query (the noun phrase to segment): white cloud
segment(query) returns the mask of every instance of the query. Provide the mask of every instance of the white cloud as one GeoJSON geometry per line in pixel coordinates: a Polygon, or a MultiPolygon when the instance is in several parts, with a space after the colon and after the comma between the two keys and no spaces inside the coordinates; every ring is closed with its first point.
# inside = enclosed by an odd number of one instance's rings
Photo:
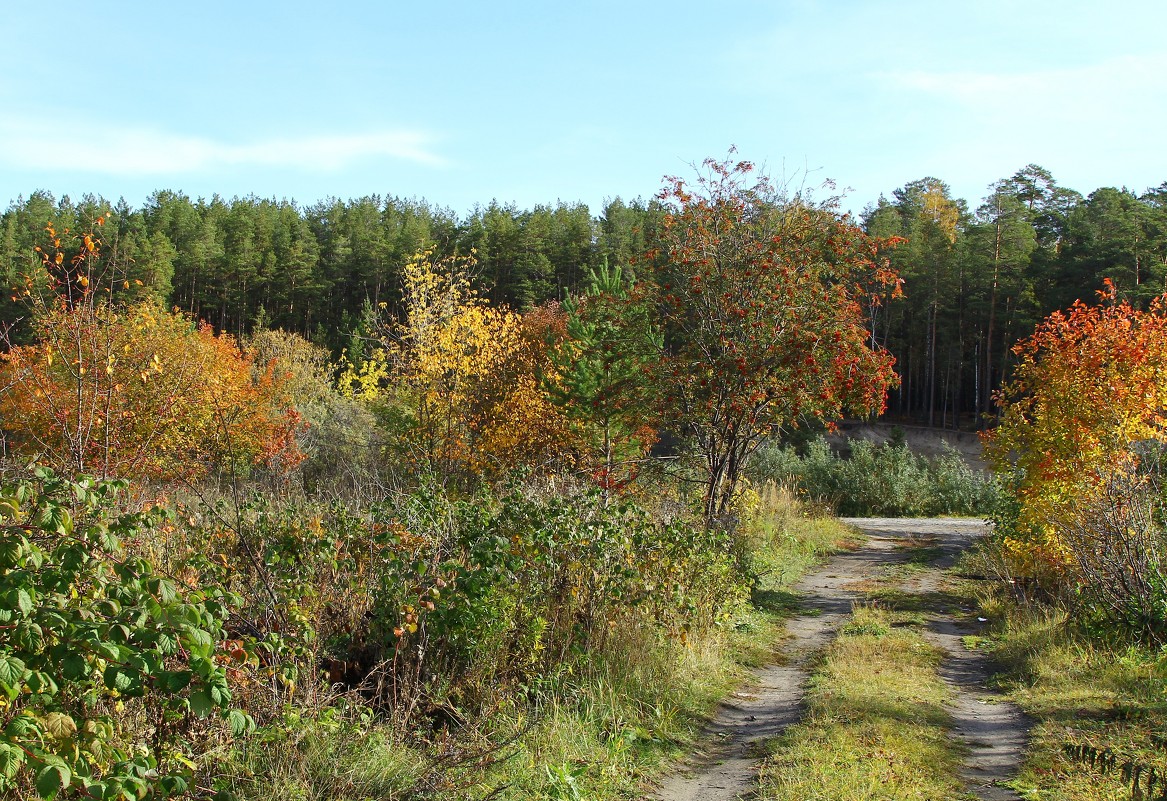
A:
{"type": "Polygon", "coordinates": [[[902,88],[942,97],[983,113],[998,115],[1004,110],[1030,109],[1035,114],[1099,119],[1101,111],[1139,114],[1158,113],[1157,108],[1165,93],[1161,77],[1167,69],[1167,55],[1156,54],[1147,56],[1122,56],[1079,67],[1012,72],[934,71],[891,71],[873,77],[886,79],[902,88]]]}
{"type": "Polygon", "coordinates": [[[0,120],[0,163],[16,169],[69,170],[130,175],[158,175],[188,173],[227,167],[272,167],[318,172],[336,172],[372,159],[389,158],[430,166],[444,166],[447,160],[433,152],[431,138],[418,131],[387,131],[359,134],[280,137],[246,143],[231,143],[198,136],[187,136],[145,128],[123,128],[82,123],[63,128],[54,120],[24,120],[0,120]]]}

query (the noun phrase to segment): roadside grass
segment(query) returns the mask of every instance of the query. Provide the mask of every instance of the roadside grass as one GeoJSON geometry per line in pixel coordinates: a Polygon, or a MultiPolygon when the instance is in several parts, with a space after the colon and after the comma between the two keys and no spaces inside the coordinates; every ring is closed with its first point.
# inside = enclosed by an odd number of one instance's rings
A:
{"type": "Polygon", "coordinates": [[[997,679],[1010,696],[1034,721],[1026,759],[1012,787],[1025,798],[1046,801],[1095,801],[1099,799],[1160,798],[1167,778],[1167,650],[1120,640],[1101,632],[1089,632],[1071,622],[1064,610],[1038,603],[1017,603],[998,581],[962,581],[962,592],[979,606],[982,615],[990,620],[986,633],[965,643],[990,652],[1004,670],[997,679]],[[1149,768],[1153,767],[1160,778],[1153,795],[1132,796],[1130,777],[1124,777],[1121,764],[1128,761],[1144,766],[1140,784],[1145,795],[1149,768]],[[1119,764],[1111,770],[1090,764],[1089,753],[1110,752],[1119,764]],[[1085,758],[1074,758],[1066,752],[1066,747],[1087,746],[1085,758]]]}
{"type": "Polygon", "coordinates": [[[868,605],[857,606],[814,670],[806,699],[807,711],[803,721],[791,727],[771,744],[771,752],[760,768],[759,801],[806,801],[820,799],[932,801],[963,798],[958,773],[963,753],[949,738],[951,719],[945,707],[952,693],[937,673],[943,653],[911,628],[897,627],[896,613],[868,605]]]}
{"type": "Polygon", "coordinates": [[[790,494],[771,486],[760,489],[741,532],[742,558],[755,578],[750,603],[724,624],[682,640],[647,625],[620,624],[606,636],[604,649],[567,661],[557,672],[478,719],[451,727],[452,734],[433,731],[402,733],[364,711],[343,714],[329,706],[318,717],[272,727],[267,741],[262,730],[244,751],[222,756],[227,787],[244,799],[286,798],[295,801],[338,801],[444,799],[555,799],[601,801],[644,798],[651,780],[689,749],[717,704],[748,677],[750,669],[770,661],[783,634],[783,620],[798,611],[797,599],[789,588],[805,571],[839,549],[857,545],[858,537],[851,529],[798,503],[790,494]]]}

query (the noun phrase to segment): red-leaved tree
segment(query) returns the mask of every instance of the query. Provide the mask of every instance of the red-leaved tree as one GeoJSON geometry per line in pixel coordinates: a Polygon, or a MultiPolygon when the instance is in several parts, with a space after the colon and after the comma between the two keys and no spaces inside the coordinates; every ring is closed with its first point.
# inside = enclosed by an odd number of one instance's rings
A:
{"type": "Polygon", "coordinates": [[[865,414],[883,411],[887,389],[896,383],[891,354],[871,342],[863,309],[899,282],[881,254],[895,242],[870,238],[830,203],[817,204],[801,194],[777,188],[749,162],[706,160],[694,186],[672,177],[658,197],[669,207],[658,246],[646,256],[655,269],[641,287],[658,311],[664,351],[650,376],[660,401],[661,428],[683,434],[702,458],[705,515],[711,519],[726,515],[747,460],[767,437],[807,417],[831,422],[847,411],[865,414]]]}

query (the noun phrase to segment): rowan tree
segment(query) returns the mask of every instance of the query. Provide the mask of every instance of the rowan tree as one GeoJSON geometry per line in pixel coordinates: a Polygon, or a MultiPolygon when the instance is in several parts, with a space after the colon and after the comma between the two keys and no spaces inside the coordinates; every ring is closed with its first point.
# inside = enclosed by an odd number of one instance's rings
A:
{"type": "Polygon", "coordinates": [[[655,267],[651,280],[641,285],[657,308],[664,349],[651,374],[662,412],[661,425],[683,433],[702,457],[705,515],[712,519],[726,514],[747,460],[766,438],[806,417],[831,421],[847,410],[863,414],[883,411],[887,388],[896,382],[891,354],[871,344],[863,307],[897,279],[879,253],[888,243],[867,236],[830,202],[817,204],[804,195],[774,187],[763,174],[751,182],[752,163],[708,160],[693,187],[679,178],[669,178],[658,198],[668,206],[657,247],[647,257],[655,267]]]}

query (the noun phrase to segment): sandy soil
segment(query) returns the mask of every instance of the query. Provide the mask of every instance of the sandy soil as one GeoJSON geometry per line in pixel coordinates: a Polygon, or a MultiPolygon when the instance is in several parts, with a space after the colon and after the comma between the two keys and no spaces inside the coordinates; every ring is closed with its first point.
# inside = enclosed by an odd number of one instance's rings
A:
{"type": "MultiPolygon", "coordinates": [[[[847,519],[869,537],[865,547],[838,555],[821,569],[804,577],[794,589],[803,597],[804,613],[792,619],[775,665],[759,670],[752,684],[725,701],[702,738],[700,746],[682,767],[662,782],[655,797],[660,801],[729,801],[743,797],[755,788],[759,746],[799,719],[809,656],[829,642],[838,626],[848,618],[854,601],[861,600],[863,583],[881,575],[886,568],[906,561],[910,554],[897,547],[905,537],[928,537],[935,546],[936,559],[923,571],[913,571],[911,580],[901,585],[905,591],[929,596],[939,589],[942,569],[950,566],[962,548],[983,531],[983,523],[974,520],[847,519]]],[[[967,746],[968,754],[963,773],[970,793],[985,801],[1010,801],[1020,797],[999,784],[1013,776],[1024,748],[1028,724],[1019,711],[985,686],[991,671],[983,655],[965,650],[961,638],[983,626],[969,610],[949,609],[939,595],[926,616],[929,622],[926,636],[949,654],[940,671],[955,691],[953,736],[967,746]]]]}

